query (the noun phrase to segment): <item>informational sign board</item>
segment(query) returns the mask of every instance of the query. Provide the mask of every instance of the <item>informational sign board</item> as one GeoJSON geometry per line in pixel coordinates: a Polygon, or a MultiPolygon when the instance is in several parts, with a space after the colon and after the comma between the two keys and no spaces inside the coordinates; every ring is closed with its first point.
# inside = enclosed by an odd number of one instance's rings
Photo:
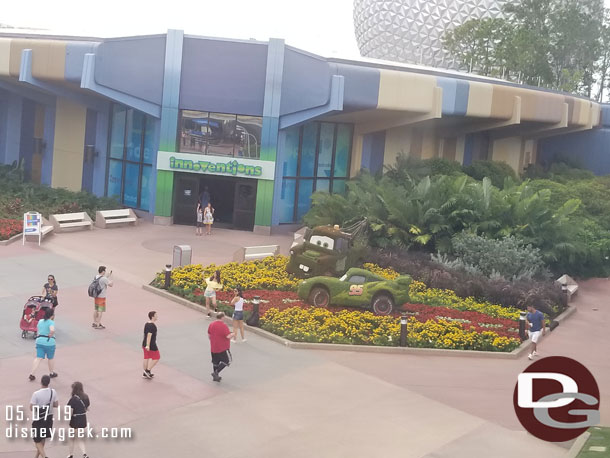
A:
{"type": "Polygon", "coordinates": [[[25,237],[28,235],[38,235],[38,242],[40,246],[42,231],[41,233],[42,215],[37,212],[28,212],[24,214],[23,239],[23,244],[25,244],[25,237]]]}
{"type": "Polygon", "coordinates": [[[159,151],[157,159],[157,169],[170,171],[229,176],[244,178],[252,178],[262,180],[273,180],[275,175],[275,162],[262,160],[230,157],[226,158],[215,156],[187,153],[183,153],[159,151]]]}

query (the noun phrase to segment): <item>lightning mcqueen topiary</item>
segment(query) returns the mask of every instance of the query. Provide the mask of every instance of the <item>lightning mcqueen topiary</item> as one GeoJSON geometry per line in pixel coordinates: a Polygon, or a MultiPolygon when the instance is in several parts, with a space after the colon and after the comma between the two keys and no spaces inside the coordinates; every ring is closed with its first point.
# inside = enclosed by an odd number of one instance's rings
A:
{"type": "Polygon", "coordinates": [[[325,307],[329,305],[361,307],[367,308],[371,307],[375,314],[386,315],[391,313],[395,306],[409,302],[409,286],[412,281],[411,276],[401,276],[393,280],[387,280],[367,270],[356,268],[351,268],[340,279],[326,276],[313,277],[302,282],[298,289],[298,295],[302,299],[317,307],[325,307]]]}

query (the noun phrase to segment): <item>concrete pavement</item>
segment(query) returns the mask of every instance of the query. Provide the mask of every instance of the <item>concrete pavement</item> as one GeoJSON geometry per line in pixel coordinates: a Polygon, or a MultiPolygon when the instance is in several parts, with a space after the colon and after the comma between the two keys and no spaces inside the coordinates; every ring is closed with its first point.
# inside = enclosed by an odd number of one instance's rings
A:
{"type": "MultiPolygon", "coordinates": [[[[130,427],[134,437],[128,440],[95,440],[87,443],[90,457],[208,456],[213,457],[364,457],[389,455],[419,458],[503,457],[530,456],[554,458],[566,455],[566,446],[545,443],[527,435],[517,421],[512,408],[512,393],[517,375],[529,362],[525,359],[511,361],[468,358],[372,354],[324,351],[292,350],[251,334],[246,342],[231,345],[235,363],[224,372],[221,384],[212,382],[207,331],[208,320],[198,313],[140,289],[171,257],[171,246],[182,243],[193,245],[195,262],[227,262],[240,245],[268,244],[278,239],[284,254],[290,245],[291,237],[271,239],[244,232],[218,230],[211,238],[193,236],[191,227],[163,227],[144,224],[136,228],[86,231],[52,236],[41,248],[31,244],[0,247],[0,378],[1,432],[6,428],[4,405],[26,405],[39,383],[26,381],[34,354],[34,341],[21,339],[18,324],[23,304],[28,295],[38,294],[48,272],[56,276],[60,290],[60,305],[57,311],[57,339],[56,370],[60,376],[51,383],[60,392],[60,402],[67,402],[71,382],[81,380],[93,403],[88,418],[98,433],[101,427],[130,427]],[[92,305],[85,292],[98,264],[106,264],[115,271],[115,285],[109,292],[105,331],[91,329],[92,305]],[[153,381],[141,378],[141,332],[148,310],[158,310],[159,344],[162,356],[153,381]]],[[[606,386],[610,386],[610,368],[605,353],[610,312],[602,303],[610,290],[607,280],[595,280],[581,287],[577,303],[580,310],[541,344],[542,355],[561,354],[579,359],[594,373],[602,390],[602,423],[610,423],[606,386]]],[[[0,434],[0,458],[32,457],[32,444],[26,440],[10,440],[0,434]]],[[[47,455],[51,458],[68,455],[66,446],[53,441],[47,455]]],[[[47,370],[41,365],[38,378],[47,370]]]]}

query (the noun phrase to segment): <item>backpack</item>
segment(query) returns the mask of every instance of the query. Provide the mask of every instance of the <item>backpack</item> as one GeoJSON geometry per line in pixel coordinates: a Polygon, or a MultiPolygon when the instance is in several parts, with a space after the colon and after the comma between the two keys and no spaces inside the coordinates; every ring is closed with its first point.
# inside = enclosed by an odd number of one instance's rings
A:
{"type": "Polygon", "coordinates": [[[97,298],[102,291],[102,287],[100,284],[99,279],[102,277],[96,277],[91,283],[88,288],[88,293],[89,297],[97,298]]]}

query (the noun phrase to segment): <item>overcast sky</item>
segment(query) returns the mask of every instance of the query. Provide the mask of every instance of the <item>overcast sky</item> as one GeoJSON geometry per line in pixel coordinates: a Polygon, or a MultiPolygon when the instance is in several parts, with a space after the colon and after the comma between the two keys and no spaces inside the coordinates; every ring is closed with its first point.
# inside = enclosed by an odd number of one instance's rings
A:
{"type": "Polygon", "coordinates": [[[181,29],[188,34],[234,38],[266,40],[270,37],[286,39],[287,44],[326,56],[359,57],[354,32],[352,14],[353,0],[173,0],[158,3],[150,0],[38,0],[16,1],[1,0],[0,23],[16,27],[43,28],[53,33],[88,36],[109,37],[164,33],[170,28],[181,29]]]}

